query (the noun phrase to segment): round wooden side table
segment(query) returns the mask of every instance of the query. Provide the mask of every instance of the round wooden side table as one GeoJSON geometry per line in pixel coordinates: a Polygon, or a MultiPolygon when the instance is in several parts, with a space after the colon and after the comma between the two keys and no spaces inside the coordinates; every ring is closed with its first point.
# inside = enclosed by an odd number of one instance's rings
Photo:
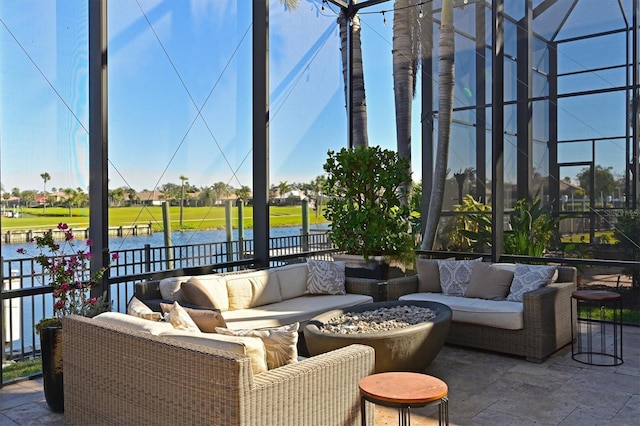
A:
{"type": "Polygon", "coordinates": [[[365,377],[360,380],[359,385],[361,396],[361,405],[362,425],[366,426],[366,401],[385,406],[398,408],[399,426],[410,426],[410,407],[421,407],[433,404],[439,404],[439,425],[448,425],[448,387],[445,382],[435,377],[419,373],[407,372],[384,372],[365,377]]]}
{"type": "MultiPolygon", "coordinates": [[[[623,364],[622,351],[622,308],[621,297],[617,292],[601,290],[580,290],[572,292],[572,299],[575,300],[576,312],[575,316],[577,329],[577,337],[573,335],[574,329],[572,325],[572,359],[584,364],[600,366],[615,366],[623,364]],[[605,317],[605,307],[611,308],[612,314],[611,320],[605,317]]],[[[571,304],[572,323],[573,323],[574,303],[571,304]]]]}

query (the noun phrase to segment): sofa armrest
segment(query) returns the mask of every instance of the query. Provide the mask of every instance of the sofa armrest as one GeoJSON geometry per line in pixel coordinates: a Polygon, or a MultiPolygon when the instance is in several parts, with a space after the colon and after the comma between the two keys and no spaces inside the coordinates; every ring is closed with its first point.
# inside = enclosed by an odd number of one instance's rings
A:
{"type": "Polygon", "coordinates": [[[387,300],[398,300],[401,296],[418,292],[419,285],[418,278],[417,274],[410,275],[396,278],[388,280],[387,289],[387,300]]]}
{"type": "Polygon", "coordinates": [[[523,299],[524,327],[526,331],[527,359],[534,361],[541,362],[547,355],[571,342],[571,305],[572,301],[571,296],[572,292],[576,290],[576,281],[572,282],[557,282],[531,292],[525,293],[523,299]]]}
{"type": "MultiPolygon", "coordinates": [[[[360,379],[374,373],[375,355],[373,348],[363,345],[351,345],[309,358],[295,364],[288,365],[254,376],[254,387],[252,391],[251,404],[246,407],[247,413],[251,413],[253,424],[260,425],[292,424],[299,425],[324,425],[329,418],[334,425],[360,425],[360,403],[358,383],[360,379]]],[[[374,424],[374,410],[368,409],[366,424],[374,424]]]]}
{"type": "Polygon", "coordinates": [[[142,301],[150,299],[162,299],[159,285],[161,280],[151,280],[149,281],[144,281],[138,282],[134,284],[134,296],[142,301]]]}
{"type": "Polygon", "coordinates": [[[373,279],[369,278],[349,277],[345,277],[345,288],[347,293],[352,294],[358,294],[370,296],[372,297],[374,302],[385,300],[384,287],[384,280],[373,279]]]}

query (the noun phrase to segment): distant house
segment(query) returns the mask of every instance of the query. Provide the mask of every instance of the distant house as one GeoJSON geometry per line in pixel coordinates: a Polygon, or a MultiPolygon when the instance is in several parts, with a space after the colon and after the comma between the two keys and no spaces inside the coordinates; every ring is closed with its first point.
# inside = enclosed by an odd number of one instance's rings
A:
{"type": "Polygon", "coordinates": [[[158,191],[151,191],[145,190],[137,193],[137,197],[142,205],[151,206],[161,206],[164,200],[162,192],[158,191]]]}

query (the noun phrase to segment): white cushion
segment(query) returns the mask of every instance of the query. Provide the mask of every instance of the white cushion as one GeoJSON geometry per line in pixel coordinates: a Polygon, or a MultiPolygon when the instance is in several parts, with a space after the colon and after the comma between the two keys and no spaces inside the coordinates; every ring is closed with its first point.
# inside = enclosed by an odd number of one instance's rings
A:
{"type": "Polygon", "coordinates": [[[229,329],[255,329],[280,326],[297,322],[303,323],[320,314],[333,309],[340,309],[363,303],[372,303],[373,299],[369,296],[356,294],[348,294],[344,295],[310,295],[298,297],[280,302],[249,309],[223,312],[222,314],[229,329]]]}
{"type": "Polygon", "coordinates": [[[343,295],[346,293],[345,284],[345,262],[339,261],[327,261],[308,259],[307,264],[308,269],[307,290],[307,294],[336,294],[343,295]]]}
{"type": "Polygon", "coordinates": [[[155,312],[136,297],[134,295],[129,302],[127,306],[127,314],[135,316],[141,318],[154,321],[162,321],[162,314],[159,312],[155,312]]]}
{"type": "Polygon", "coordinates": [[[277,274],[281,292],[282,300],[290,299],[304,295],[307,289],[307,281],[308,269],[306,263],[299,263],[276,268],[272,271],[277,274]]]}
{"type": "Polygon", "coordinates": [[[177,301],[183,303],[185,302],[180,289],[180,286],[183,281],[187,281],[191,276],[179,276],[177,277],[172,277],[166,278],[161,280],[159,284],[159,288],[161,295],[163,299],[173,301],[177,301]]]}
{"type": "Polygon", "coordinates": [[[152,335],[157,335],[163,331],[175,329],[170,323],[162,321],[153,321],[130,315],[118,312],[105,312],[94,317],[93,321],[104,323],[136,331],[148,333],[152,335]]]}
{"type": "Polygon", "coordinates": [[[483,261],[481,257],[473,260],[437,260],[440,278],[440,285],[442,289],[442,293],[446,295],[457,296],[464,296],[469,283],[474,263],[483,261]]]}
{"type": "Polygon", "coordinates": [[[280,302],[282,299],[280,292],[280,287],[277,274],[267,269],[262,271],[248,272],[235,275],[230,275],[226,277],[226,283],[229,300],[229,310],[245,309],[268,304],[280,302]]]}
{"type": "Polygon", "coordinates": [[[452,321],[469,323],[497,328],[512,330],[518,330],[522,329],[524,325],[523,318],[523,306],[522,302],[499,301],[453,296],[449,296],[439,293],[416,293],[400,296],[399,300],[407,300],[430,301],[442,303],[450,307],[452,311],[452,321]]]}
{"type": "Polygon", "coordinates": [[[299,323],[296,323],[274,328],[257,330],[251,329],[231,330],[227,328],[220,327],[216,327],[216,332],[223,335],[240,336],[248,336],[261,338],[264,344],[266,353],[267,366],[269,370],[285,365],[296,363],[298,354],[297,349],[299,323]]]}
{"type": "Polygon", "coordinates": [[[249,337],[229,336],[213,333],[193,333],[174,329],[161,333],[162,337],[171,340],[201,345],[217,349],[248,356],[250,359],[252,371],[254,375],[267,371],[266,352],[264,344],[260,338],[254,337],[249,337]]]}
{"type": "Polygon", "coordinates": [[[200,333],[200,329],[190,316],[186,310],[180,306],[178,302],[174,302],[171,308],[165,317],[165,321],[170,322],[175,329],[180,330],[188,331],[189,332],[200,333]]]}
{"type": "Polygon", "coordinates": [[[517,264],[516,265],[514,276],[511,286],[509,295],[508,295],[506,300],[522,302],[524,293],[526,293],[543,287],[550,283],[557,270],[556,266],[535,265],[517,264]]]}

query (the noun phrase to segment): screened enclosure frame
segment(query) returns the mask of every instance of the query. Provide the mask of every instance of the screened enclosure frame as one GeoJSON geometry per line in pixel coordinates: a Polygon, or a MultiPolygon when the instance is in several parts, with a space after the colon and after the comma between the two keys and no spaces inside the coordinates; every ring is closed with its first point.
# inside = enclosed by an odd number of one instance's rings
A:
{"type": "MultiPolygon", "coordinates": [[[[570,93],[559,93],[558,79],[570,76],[558,73],[558,48],[579,38],[559,39],[560,31],[579,0],[521,0],[525,10],[519,20],[505,13],[505,0],[453,0],[455,7],[475,7],[475,36],[456,29],[457,36],[470,38],[476,48],[475,87],[475,105],[454,106],[454,112],[473,110],[476,116],[475,127],[475,165],[476,173],[475,198],[491,199],[493,215],[492,257],[497,261],[502,253],[502,243],[505,191],[504,176],[505,108],[516,107],[517,127],[515,134],[517,149],[517,198],[530,198],[533,194],[533,175],[532,154],[535,142],[545,145],[548,150],[548,194],[556,215],[561,213],[560,196],[561,168],[571,166],[591,166],[592,173],[596,164],[594,150],[590,162],[558,161],[559,146],[576,140],[560,140],[558,132],[558,101],[565,98],[616,91],[625,93],[627,122],[625,135],[611,135],[625,140],[624,207],[630,209],[638,208],[639,154],[640,55],[639,0],[632,0],[631,16],[627,16],[621,0],[617,1],[625,24],[618,29],[583,35],[579,39],[588,39],[615,32],[626,33],[627,62],[620,65],[625,69],[626,81],[624,86],[570,93]],[[515,62],[517,79],[516,98],[505,100],[504,84],[494,84],[489,88],[483,72],[490,67],[492,82],[505,82],[505,61],[515,62]],[[535,31],[536,19],[544,19],[546,14],[561,5],[568,5],[553,36],[545,37],[535,31]],[[547,110],[545,138],[536,141],[532,110],[535,102],[546,102],[547,110]],[[516,56],[505,54],[505,25],[515,25],[517,29],[516,56]],[[548,53],[548,70],[534,69],[533,59],[534,45],[544,45],[548,53]],[[534,78],[546,78],[549,92],[541,97],[533,92],[534,78]],[[483,184],[491,179],[490,196],[483,184]],[[487,168],[487,158],[492,160],[487,168]]],[[[107,0],[89,0],[89,60],[90,230],[95,248],[108,246],[108,83],[107,0]]],[[[252,116],[253,138],[253,215],[255,247],[253,255],[258,266],[269,265],[269,72],[269,1],[253,0],[253,62],[252,77],[253,109],[252,116]]],[[[436,145],[433,122],[437,114],[434,104],[434,89],[437,85],[437,76],[433,75],[435,58],[430,54],[423,60],[421,78],[434,84],[422,84],[421,102],[422,114],[421,127],[423,206],[428,206],[436,145]]],[[[384,3],[392,4],[391,0],[371,0],[356,2],[349,0],[325,0],[339,7],[349,16],[369,7],[384,3]]],[[[440,2],[415,0],[425,13],[425,22],[437,29],[440,2]]],[[[109,262],[107,248],[96,254],[93,269],[101,268],[109,262]]],[[[590,204],[591,234],[596,213],[594,185],[591,185],[590,204]]],[[[347,138],[350,147],[353,133],[349,101],[347,107],[347,138]]],[[[347,100],[352,94],[350,71],[347,75],[347,100]]],[[[349,71],[352,45],[348,42],[349,71]]],[[[593,144],[598,143],[605,138],[592,138],[593,144]]]]}

